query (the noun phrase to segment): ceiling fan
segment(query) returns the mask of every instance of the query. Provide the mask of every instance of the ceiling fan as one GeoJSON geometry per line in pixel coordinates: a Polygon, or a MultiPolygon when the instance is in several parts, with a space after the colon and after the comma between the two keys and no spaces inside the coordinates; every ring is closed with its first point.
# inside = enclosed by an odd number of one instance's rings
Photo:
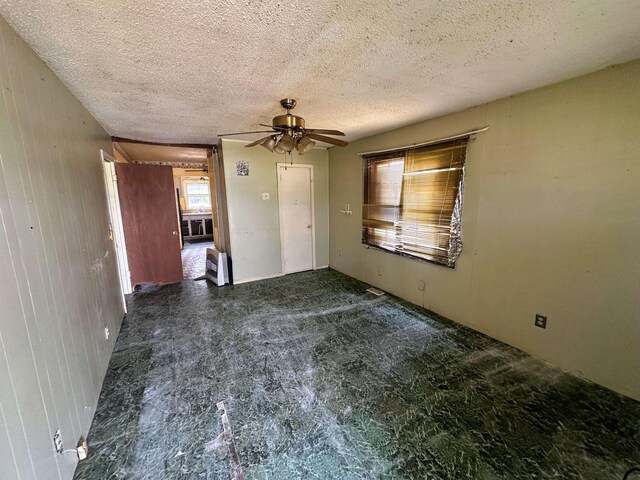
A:
{"type": "Polygon", "coordinates": [[[289,113],[296,105],[296,100],[288,98],[280,100],[280,103],[287,113],[273,117],[272,125],[258,124],[273,129],[268,130],[219,134],[219,137],[260,133],[269,133],[269,135],[244,146],[249,147],[260,145],[273,152],[281,154],[292,152],[294,148],[302,155],[312,149],[316,144],[315,140],[342,147],[348,145],[346,141],[329,137],[325,135],[344,136],[344,133],[337,130],[306,128],[304,118],[289,113]]]}

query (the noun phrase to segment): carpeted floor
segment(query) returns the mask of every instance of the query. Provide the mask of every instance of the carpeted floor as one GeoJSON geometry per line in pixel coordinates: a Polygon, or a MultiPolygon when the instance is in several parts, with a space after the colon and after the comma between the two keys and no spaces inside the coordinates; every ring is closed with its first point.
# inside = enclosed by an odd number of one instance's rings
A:
{"type": "Polygon", "coordinates": [[[89,436],[90,457],[79,464],[75,479],[237,479],[242,471],[245,479],[621,479],[626,470],[640,463],[640,403],[575,377],[490,338],[454,324],[390,296],[376,297],[365,292],[366,285],[330,269],[218,289],[207,282],[189,282],[135,292],[129,302],[129,312],[117,341],[89,436]]]}

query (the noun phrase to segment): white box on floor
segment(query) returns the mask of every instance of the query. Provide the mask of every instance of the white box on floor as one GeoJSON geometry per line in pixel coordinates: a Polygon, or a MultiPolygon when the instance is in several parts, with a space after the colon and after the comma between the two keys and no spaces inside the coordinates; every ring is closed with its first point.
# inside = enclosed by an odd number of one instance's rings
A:
{"type": "Polygon", "coordinates": [[[227,253],[221,252],[214,248],[207,248],[206,253],[206,277],[218,286],[223,286],[229,282],[227,258],[227,253]]]}

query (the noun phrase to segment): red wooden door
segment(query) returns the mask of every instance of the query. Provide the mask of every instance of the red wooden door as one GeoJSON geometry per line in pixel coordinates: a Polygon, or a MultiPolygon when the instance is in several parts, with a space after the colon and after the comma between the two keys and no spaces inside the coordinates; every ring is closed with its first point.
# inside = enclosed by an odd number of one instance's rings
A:
{"type": "Polygon", "coordinates": [[[161,166],[117,163],[116,169],[126,245],[132,285],[147,284],[165,284],[179,282],[183,279],[179,234],[172,168],[168,166],[161,166]]]}

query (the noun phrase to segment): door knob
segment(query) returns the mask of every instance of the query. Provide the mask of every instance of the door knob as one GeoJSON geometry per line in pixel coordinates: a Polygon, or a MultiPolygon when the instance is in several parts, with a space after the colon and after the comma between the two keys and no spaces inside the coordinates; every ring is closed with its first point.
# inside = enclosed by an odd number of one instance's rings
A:
{"type": "Polygon", "coordinates": [[[312,228],[312,225],[308,225],[307,228],[310,229],[312,228]]]}
{"type": "Polygon", "coordinates": [[[177,236],[178,235],[178,231],[175,231],[175,229],[172,233],[172,235],[177,236]]]}

